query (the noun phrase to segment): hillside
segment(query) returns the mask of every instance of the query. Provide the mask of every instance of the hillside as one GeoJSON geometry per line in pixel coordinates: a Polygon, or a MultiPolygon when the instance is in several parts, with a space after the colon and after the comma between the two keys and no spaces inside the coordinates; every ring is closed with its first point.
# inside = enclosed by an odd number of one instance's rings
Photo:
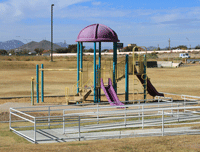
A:
{"type": "Polygon", "coordinates": [[[24,43],[18,40],[7,40],[9,41],[1,42],[0,43],[0,49],[8,50],[17,48],[23,45],[24,45],[24,43]]]}
{"type": "MultiPolygon", "coordinates": [[[[18,47],[20,48],[16,48],[20,50],[26,49],[32,52],[34,52],[34,49],[37,48],[43,48],[45,50],[50,50],[51,48],[51,42],[46,40],[43,40],[39,42],[32,41],[28,43],[23,45],[23,46],[18,47]]],[[[62,47],[54,43],[53,48],[54,52],[56,50],[54,49],[60,48],[62,47]]]]}

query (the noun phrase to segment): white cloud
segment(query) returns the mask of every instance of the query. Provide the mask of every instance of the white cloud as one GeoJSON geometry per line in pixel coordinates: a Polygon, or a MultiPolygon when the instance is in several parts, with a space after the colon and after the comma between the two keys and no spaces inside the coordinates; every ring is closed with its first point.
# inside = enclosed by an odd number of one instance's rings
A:
{"type": "Polygon", "coordinates": [[[125,10],[107,9],[101,9],[91,8],[86,6],[84,6],[79,7],[73,7],[69,9],[62,10],[59,12],[58,12],[56,16],[60,18],[74,18],[79,19],[90,20],[90,18],[100,18],[104,17],[106,18],[111,17],[109,18],[115,17],[113,18],[127,17],[128,14],[131,13],[131,10],[125,10]]]}
{"type": "Polygon", "coordinates": [[[91,5],[101,5],[101,2],[99,0],[98,2],[96,1],[91,3],[93,4],[91,5]]]}
{"type": "Polygon", "coordinates": [[[174,35],[178,37],[180,33],[186,37],[192,36],[195,33],[199,34],[197,29],[198,29],[200,22],[200,7],[188,8],[183,8],[166,10],[136,9],[127,9],[112,7],[105,5],[105,7],[100,7],[105,4],[100,1],[90,0],[19,0],[9,0],[6,2],[0,2],[0,22],[6,23],[1,26],[1,32],[0,30],[1,39],[11,39],[16,37],[16,35],[38,41],[46,37],[50,37],[50,22],[45,22],[32,25],[18,22],[23,19],[50,19],[50,7],[53,2],[54,4],[54,16],[55,20],[54,31],[54,40],[58,41],[62,39],[66,39],[72,42],[68,42],[73,44],[81,29],[90,24],[95,23],[99,23],[107,25],[117,32],[119,38],[122,42],[137,43],[137,42],[146,43],[156,42],[156,46],[158,41],[167,41],[169,37],[174,35]],[[91,5],[73,5],[87,1],[91,1],[91,5]],[[193,26],[189,30],[188,26],[193,26]],[[11,24],[8,22],[14,22],[11,24]],[[189,33],[185,33],[186,30],[189,33]],[[9,38],[5,38],[6,35],[9,38]]]}
{"type": "Polygon", "coordinates": [[[9,0],[1,3],[0,4],[0,19],[4,22],[11,22],[20,20],[27,17],[27,18],[40,17],[47,17],[47,15],[49,15],[51,4],[55,4],[54,10],[59,10],[71,5],[83,2],[89,1],[91,0],[9,0]]]}
{"type": "MultiPolygon", "coordinates": [[[[183,21],[185,20],[185,24],[189,24],[188,23],[187,21],[190,20],[200,19],[200,9],[199,7],[196,7],[192,8],[183,8],[167,10],[157,10],[157,13],[154,14],[150,16],[152,22],[155,23],[168,23],[166,24],[173,23],[178,23],[178,21],[183,21]]],[[[184,22],[180,22],[182,23],[184,22]]]]}

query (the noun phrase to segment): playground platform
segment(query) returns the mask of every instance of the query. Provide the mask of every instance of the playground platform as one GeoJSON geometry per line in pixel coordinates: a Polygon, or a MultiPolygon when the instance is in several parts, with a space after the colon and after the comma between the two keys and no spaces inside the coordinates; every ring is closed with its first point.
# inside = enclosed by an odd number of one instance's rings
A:
{"type": "MultiPolygon", "coordinates": [[[[40,129],[36,131],[37,141],[38,144],[49,143],[71,142],[74,141],[94,140],[107,139],[111,139],[130,138],[138,137],[157,136],[162,136],[162,129],[144,129],[130,130],[129,131],[127,127],[127,130],[115,131],[104,131],[102,136],[102,132],[101,132],[81,133],[80,137],[76,134],[70,133],[66,134],[68,133],[63,134],[63,129],[61,128],[57,128],[59,129],[40,129]]],[[[179,127],[175,128],[165,128],[164,136],[179,135],[200,134],[200,129],[194,129],[191,127],[179,127]]],[[[26,131],[20,131],[20,134],[22,134],[30,138],[34,138],[34,130],[28,130],[26,131]]],[[[69,128],[64,128],[70,132],[78,132],[78,128],[74,128],[73,127],[69,128]]],[[[82,132],[83,131],[89,131],[89,128],[85,128],[81,127],[82,132]]],[[[133,126],[128,126],[131,127],[135,127],[133,126]]],[[[20,135],[17,133],[16,133],[16,134],[20,135]]]]}

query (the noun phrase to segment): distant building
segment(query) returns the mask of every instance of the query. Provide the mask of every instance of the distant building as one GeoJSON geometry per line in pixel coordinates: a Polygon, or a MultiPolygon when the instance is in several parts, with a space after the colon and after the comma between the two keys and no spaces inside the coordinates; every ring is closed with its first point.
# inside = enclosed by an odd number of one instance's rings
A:
{"type": "Polygon", "coordinates": [[[138,45],[134,44],[128,44],[128,47],[133,46],[134,47],[138,45]]]}
{"type": "Polygon", "coordinates": [[[109,52],[112,53],[113,51],[113,49],[110,49],[109,52]]]}

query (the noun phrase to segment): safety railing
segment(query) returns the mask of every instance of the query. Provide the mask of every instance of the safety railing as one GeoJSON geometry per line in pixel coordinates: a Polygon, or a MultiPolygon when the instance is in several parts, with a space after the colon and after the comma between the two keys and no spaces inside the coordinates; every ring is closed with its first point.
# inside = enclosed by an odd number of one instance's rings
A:
{"type": "Polygon", "coordinates": [[[80,106],[76,105],[44,106],[28,107],[14,108],[10,108],[10,130],[13,130],[17,134],[34,143],[52,140],[79,140],[84,139],[96,139],[112,137],[130,137],[148,135],[164,135],[184,133],[199,133],[200,117],[200,106],[191,106],[196,103],[193,101],[188,101],[186,105],[182,102],[163,102],[140,104],[143,100],[138,100],[138,104],[131,104],[120,106],[110,106],[104,103],[94,104],[87,104],[80,106]]]}

